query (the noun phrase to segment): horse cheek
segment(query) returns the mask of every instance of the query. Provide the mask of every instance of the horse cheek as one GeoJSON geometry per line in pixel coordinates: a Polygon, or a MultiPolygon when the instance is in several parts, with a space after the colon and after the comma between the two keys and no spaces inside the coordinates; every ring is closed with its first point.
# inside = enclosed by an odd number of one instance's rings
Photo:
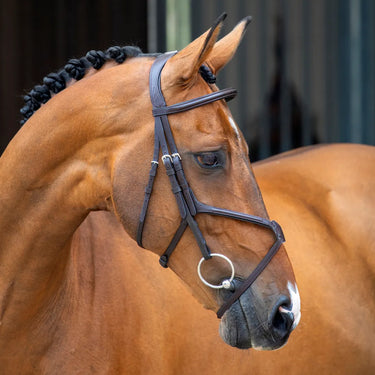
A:
{"type": "Polygon", "coordinates": [[[112,196],[114,211],[116,215],[119,219],[127,233],[134,239],[136,238],[137,227],[143,201],[144,189],[146,178],[143,174],[139,173],[140,169],[136,167],[132,164],[133,168],[129,168],[129,163],[127,163],[127,157],[125,154],[116,164],[113,172],[112,183],[112,196]]]}

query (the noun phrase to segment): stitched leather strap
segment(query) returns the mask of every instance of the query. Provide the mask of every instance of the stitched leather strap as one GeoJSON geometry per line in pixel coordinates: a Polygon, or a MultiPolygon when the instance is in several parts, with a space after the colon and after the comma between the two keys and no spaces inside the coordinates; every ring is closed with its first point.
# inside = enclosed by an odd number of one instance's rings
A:
{"type": "Polygon", "coordinates": [[[196,108],[225,98],[232,98],[236,96],[238,90],[231,88],[220,90],[200,97],[175,104],[170,106],[160,107],[154,108],[152,112],[155,117],[158,116],[168,115],[178,113],[196,108]]]}
{"type": "Polygon", "coordinates": [[[197,200],[188,183],[185,176],[182,163],[168,120],[168,115],[182,112],[223,99],[233,98],[236,94],[236,89],[224,89],[193,99],[167,106],[161,90],[160,80],[163,67],[169,58],[177,52],[172,52],[159,56],[155,61],[150,72],[150,95],[153,106],[153,114],[155,118],[155,141],[153,158],[140,217],[137,234],[137,242],[141,247],[144,224],[157,169],[160,150],[162,155],[162,160],[169,178],[172,191],[175,196],[181,218],[180,224],[167,249],[160,258],[159,263],[166,268],[170,257],[188,226],[192,230],[203,257],[208,260],[211,256],[210,251],[194,217],[198,214],[206,214],[225,217],[262,226],[272,231],[275,237],[275,242],[261,261],[241,285],[220,308],[217,313],[218,318],[221,318],[234,302],[238,300],[241,296],[253,283],[269,263],[285,240],[281,228],[276,222],[260,217],[207,205],[197,200]]]}
{"type": "Polygon", "coordinates": [[[217,316],[219,319],[223,316],[227,309],[229,309],[232,304],[239,299],[242,294],[250,287],[270,262],[279,249],[281,245],[285,240],[281,228],[275,221],[272,222],[275,226],[275,234],[277,239],[265,256],[256,267],[252,272],[248,278],[239,286],[231,296],[220,308],[217,312],[217,316]]]}
{"type": "MultiPolygon", "coordinates": [[[[186,222],[193,232],[203,256],[206,260],[210,258],[210,253],[205,240],[195,220],[193,219],[197,211],[191,195],[189,186],[183,171],[182,165],[170,126],[167,115],[169,114],[183,112],[221,99],[232,98],[236,95],[237,91],[234,89],[226,89],[217,91],[194,99],[168,106],[167,106],[161,90],[161,72],[168,59],[172,57],[176,52],[171,52],[159,56],[152,65],[150,72],[150,96],[153,107],[153,114],[155,118],[155,140],[153,165],[152,165],[149,176],[149,180],[145,190],[145,196],[141,212],[137,230],[137,244],[142,247],[142,239],[144,226],[154,181],[154,174],[157,169],[154,165],[158,158],[155,151],[160,149],[162,153],[162,157],[179,210],[182,220],[186,218],[186,222]]],[[[179,236],[174,236],[161,262],[165,265],[178,242],[176,238],[181,239],[182,234],[179,236]]]]}

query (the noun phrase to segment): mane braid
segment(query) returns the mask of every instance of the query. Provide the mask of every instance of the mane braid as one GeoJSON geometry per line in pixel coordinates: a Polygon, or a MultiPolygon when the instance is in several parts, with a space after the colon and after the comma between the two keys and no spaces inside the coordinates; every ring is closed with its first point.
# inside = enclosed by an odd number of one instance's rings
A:
{"type": "Polygon", "coordinates": [[[216,77],[212,72],[209,67],[205,65],[201,65],[199,72],[204,80],[208,83],[211,84],[215,84],[216,82],[216,77]]]}
{"type": "Polygon", "coordinates": [[[119,46],[113,46],[104,51],[99,51],[91,50],[85,56],[78,59],[70,59],[61,71],[51,73],[43,78],[43,85],[36,85],[29,93],[24,96],[25,105],[21,108],[20,112],[23,117],[20,122],[21,126],[25,123],[41,105],[45,103],[51,98],[52,94],[56,94],[66,88],[67,83],[73,79],[78,80],[82,79],[90,68],[99,69],[108,61],[114,60],[119,64],[123,63],[127,57],[135,57],[141,55],[142,51],[138,47],[128,46],[121,47],[119,46]]]}
{"type": "MultiPolygon", "coordinates": [[[[44,104],[51,98],[52,94],[56,94],[66,88],[66,84],[72,80],[78,80],[82,79],[90,68],[98,70],[108,61],[113,60],[120,64],[124,62],[127,57],[148,56],[156,56],[160,54],[143,54],[141,50],[137,47],[129,46],[119,47],[121,46],[112,46],[105,51],[93,50],[87,52],[86,56],[78,59],[70,59],[61,71],[51,73],[43,78],[43,85],[37,85],[27,94],[23,97],[25,104],[21,109],[20,112],[23,117],[20,121],[21,126],[44,104]]],[[[206,82],[211,84],[216,82],[216,77],[207,66],[202,65],[198,71],[206,82]]]]}

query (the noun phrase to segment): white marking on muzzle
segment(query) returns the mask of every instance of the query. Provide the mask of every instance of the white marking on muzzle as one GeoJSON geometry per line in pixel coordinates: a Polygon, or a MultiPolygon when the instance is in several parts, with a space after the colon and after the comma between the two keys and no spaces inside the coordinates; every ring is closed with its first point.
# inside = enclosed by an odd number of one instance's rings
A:
{"type": "Polygon", "coordinates": [[[290,294],[291,302],[291,309],[287,309],[283,306],[279,307],[279,312],[290,313],[290,312],[293,314],[294,318],[292,329],[296,328],[301,318],[301,313],[300,309],[301,309],[300,297],[298,289],[296,284],[293,285],[289,280],[288,282],[288,289],[290,294]]]}

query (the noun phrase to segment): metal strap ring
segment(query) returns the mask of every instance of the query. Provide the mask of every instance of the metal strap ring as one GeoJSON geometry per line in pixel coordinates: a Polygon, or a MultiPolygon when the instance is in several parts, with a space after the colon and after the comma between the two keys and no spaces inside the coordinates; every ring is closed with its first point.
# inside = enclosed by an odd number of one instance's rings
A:
{"type": "Polygon", "coordinates": [[[231,268],[231,276],[229,279],[223,280],[222,284],[220,285],[214,285],[206,281],[203,277],[201,273],[201,266],[205,259],[206,258],[202,257],[198,264],[197,269],[197,270],[199,277],[204,284],[209,287],[216,289],[223,289],[221,288],[229,289],[232,287],[231,284],[235,274],[234,266],[232,262],[229,258],[222,254],[216,253],[212,253],[211,256],[214,257],[219,257],[227,261],[229,264],[231,268]]]}

